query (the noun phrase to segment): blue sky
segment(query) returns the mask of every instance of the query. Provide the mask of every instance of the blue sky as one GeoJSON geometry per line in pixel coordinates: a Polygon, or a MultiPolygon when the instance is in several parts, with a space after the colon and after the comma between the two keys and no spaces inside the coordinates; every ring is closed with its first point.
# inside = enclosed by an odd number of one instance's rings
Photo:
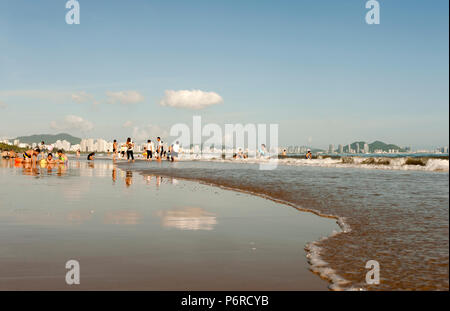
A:
{"type": "Polygon", "coordinates": [[[137,133],[146,133],[150,136],[165,135],[173,124],[181,122],[191,124],[193,115],[201,115],[204,123],[279,123],[280,144],[325,147],[329,144],[347,144],[357,140],[372,141],[376,139],[417,148],[427,148],[448,145],[449,116],[448,61],[448,1],[380,1],[381,25],[365,24],[365,0],[333,1],[212,1],[142,1],[94,1],[80,0],[80,25],[68,25],[65,21],[65,0],[0,0],[0,137],[12,137],[29,134],[66,132],[82,137],[124,138],[137,133]],[[223,99],[201,109],[159,105],[167,90],[201,90],[206,97],[213,92],[223,99]]]}

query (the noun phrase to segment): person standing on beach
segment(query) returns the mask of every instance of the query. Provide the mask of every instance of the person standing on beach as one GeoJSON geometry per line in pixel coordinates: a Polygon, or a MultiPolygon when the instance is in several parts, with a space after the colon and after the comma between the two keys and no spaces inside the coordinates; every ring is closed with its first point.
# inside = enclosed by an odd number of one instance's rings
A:
{"type": "Polygon", "coordinates": [[[118,149],[118,144],[116,139],[114,139],[113,144],[113,160],[115,160],[116,155],[117,157],[118,149]]]}
{"type": "Polygon", "coordinates": [[[162,158],[164,150],[163,143],[163,142],[160,137],[157,137],[157,153],[159,154],[159,158],[162,158]]]}
{"type": "Polygon", "coordinates": [[[148,139],[146,148],[147,152],[147,160],[152,160],[153,152],[153,144],[151,140],[149,140],[148,139]]]}
{"type": "Polygon", "coordinates": [[[260,157],[264,157],[266,154],[266,148],[265,144],[261,144],[261,146],[259,150],[258,151],[260,157]]]}
{"type": "Polygon", "coordinates": [[[306,155],[306,159],[312,159],[312,154],[310,149],[308,149],[306,155]]]}
{"type": "Polygon", "coordinates": [[[134,162],[134,156],[133,152],[134,144],[131,140],[130,136],[129,138],[127,138],[126,146],[127,150],[127,158],[128,162],[134,162]]]}
{"type": "Polygon", "coordinates": [[[171,161],[173,162],[177,160],[179,155],[180,145],[179,146],[179,141],[175,141],[177,142],[173,145],[172,144],[171,153],[171,161]]]}

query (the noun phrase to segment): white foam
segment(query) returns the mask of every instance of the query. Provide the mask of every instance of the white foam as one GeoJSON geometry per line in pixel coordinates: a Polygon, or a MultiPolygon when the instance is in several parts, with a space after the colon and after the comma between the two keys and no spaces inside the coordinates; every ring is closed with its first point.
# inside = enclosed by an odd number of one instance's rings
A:
{"type": "Polygon", "coordinates": [[[307,253],[307,258],[310,265],[310,270],[314,273],[318,274],[321,278],[326,280],[330,282],[329,289],[337,291],[350,289],[350,282],[339,275],[338,275],[336,271],[330,267],[328,263],[322,259],[320,255],[322,248],[318,246],[319,242],[328,238],[324,238],[319,241],[309,243],[305,246],[305,250],[307,253]]]}
{"type": "MultiPolygon", "coordinates": [[[[409,165],[405,164],[407,157],[391,158],[373,158],[377,161],[382,160],[390,162],[386,165],[382,164],[364,164],[363,162],[369,158],[366,157],[351,157],[353,163],[345,163],[339,158],[306,159],[291,158],[279,159],[277,163],[280,165],[307,166],[314,167],[327,167],[350,168],[376,169],[389,170],[405,170],[424,171],[445,172],[449,172],[449,159],[437,159],[429,158],[424,166],[418,165],[409,165]]],[[[254,164],[269,163],[269,161],[274,161],[274,159],[261,158],[257,159],[253,158],[241,159],[219,159],[216,157],[206,155],[194,159],[198,160],[220,162],[243,163],[254,164]]],[[[180,157],[180,160],[188,161],[191,159],[180,157]]]]}

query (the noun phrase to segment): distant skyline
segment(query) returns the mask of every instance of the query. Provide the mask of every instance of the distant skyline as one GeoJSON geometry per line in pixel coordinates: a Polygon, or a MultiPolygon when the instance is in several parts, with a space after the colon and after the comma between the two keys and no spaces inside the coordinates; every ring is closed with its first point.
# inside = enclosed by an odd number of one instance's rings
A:
{"type": "Polygon", "coordinates": [[[34,134],[66,132],[75,136],[123,140],[127,136],[166,136],[174,123],[192,124],[192,115],[202,115],[202,123],[279,123],[279,145],[309,145],[327,150],[329,144],[344,145],[357,141],[371,142],[378,140],[403,146],[428,149],[449,145],[448,1],[381,1],[381,25],[366,25],[365,20],[365,1],[196,1],[94,1],[78,0],[81,7],[80,25],[66,25],[65,20],[65,1],[52,0],[32,1],[0,1],[0,137],[12,138],[34,134]]]}

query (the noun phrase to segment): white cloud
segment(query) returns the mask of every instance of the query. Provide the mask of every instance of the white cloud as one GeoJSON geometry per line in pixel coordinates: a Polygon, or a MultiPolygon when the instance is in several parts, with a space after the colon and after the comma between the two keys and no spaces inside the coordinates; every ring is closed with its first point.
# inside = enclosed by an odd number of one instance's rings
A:
{"type": "Polygon", "coordinates": [[[49,124],[52,129],[59,130],[80,130],[85,132],[88,131],[92,130],[94,126],[92,122],[86,120],[81,117],[73,115],[66,115],[63,121],[53,121],[49,124]]]}
{"type": "Polygon", "coordinates": [[[87,93],[83,91],[80,92],[76,93],[75,93],[71,95],[72,100],[78,103],[85,103],[93,100],[93,96],[92,95],[87,93]]]}
{"type": "Polygon", "coordinates": [[[0,109],[6,109],[8,107],[7,104],[1,101],[0,102],[0,109]]]}
{"type": "Polygon", "coordinates": [[[223,101],[222,97],[218,94],[214,92],[206,92],[199,90],[181,90],[177,91],[171,90],[165,90],[165,97],[158,103],[162,106],[167,106],[179,108],[194,109],[202,109],[214,105],[222,103],[223,101]]]}
{"type": "Polygon", "coordinates": [[[149,139],[154,140],[156,141],[156,137],[160,136],[164,142],[165,137],[168,137],[169,135],[168,131],[164,129],[157,125],[148,124],[150,125],[142,126],[136,126],[133,128],[132,139],[138,142],[141,141],[145,141],[149,139]]]}
{"type": "Polygon", "coordinates": [[[121,91],[119,92],[106,92],[106,96],[108,97],[107,102],[108,103],[113,104],[111,103],[131,104],[142,102],[144,99],[143,95],[136,91],[121,91]]]}
{"type": "Polygon", "coordinates": [[[131,127],[133,126],[133,122],[128,120],[129,121],[127,121],[123,123],[122,127],[127,128],[131,127]]]}

